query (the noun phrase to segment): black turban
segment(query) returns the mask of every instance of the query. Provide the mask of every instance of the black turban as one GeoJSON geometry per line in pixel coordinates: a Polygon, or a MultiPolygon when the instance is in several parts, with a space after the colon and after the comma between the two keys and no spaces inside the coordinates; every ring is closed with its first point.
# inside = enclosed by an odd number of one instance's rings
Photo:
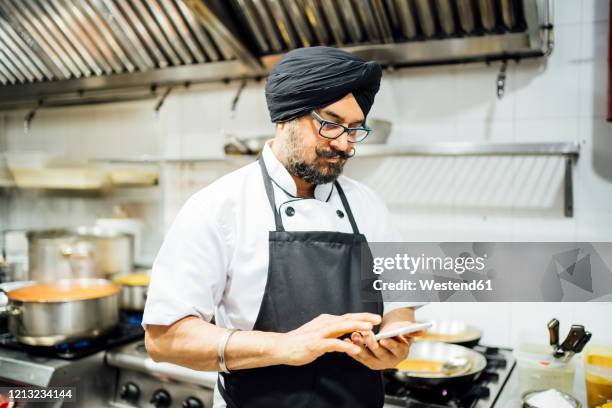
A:
{"type": "Polygon", "coordinates": [[[330,47],[316,46],[318,47],[301,48],[290,51],[274,66],[269,75],[265,90],[266,99],[272,122],[281,122],[291,120],[307,114],[311,111],[333,103],[341,99],[349,93],[353,94],[364,115],[367,115],[374,101],[375,95],[378,91],[382,74],[380,65],[376,62],[366,61],[354,55],[342,50],[330,47]]]}

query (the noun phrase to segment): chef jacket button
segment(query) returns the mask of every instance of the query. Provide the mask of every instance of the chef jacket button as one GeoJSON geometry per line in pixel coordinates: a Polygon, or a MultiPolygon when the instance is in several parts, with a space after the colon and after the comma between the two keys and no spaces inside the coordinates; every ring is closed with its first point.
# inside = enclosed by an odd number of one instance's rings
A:
{"type": "Polygon", "coordinates": [[[336,213],[337,214],[339,218],[343,218],[344,217],[344,213],[340,210],[337,210],[336,213]]]}
{"type": "Polygon", "coordinates": [[[290,206],[286,208],[285,212],[287,216],[293,216],[295,213],[295,209],[292,207],[290,206]]]}

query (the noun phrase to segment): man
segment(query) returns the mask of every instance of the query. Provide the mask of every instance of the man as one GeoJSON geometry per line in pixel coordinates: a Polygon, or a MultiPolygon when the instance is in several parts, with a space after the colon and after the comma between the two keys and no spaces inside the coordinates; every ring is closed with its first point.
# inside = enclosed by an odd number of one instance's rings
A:
{"type": "Polygon", "coordinates": [[[222,371],[215,395],[215,407],[382,407],[384,396],[380,370],[393,367],[407,355],[411,339],[404,337],[375,341],[372,332],[404,325],[414,320],[413,308],[399,307],[384,314],[382,300],[365,302],[362,298],[360,263],[367,241],[398,241],[384,204],[368,187],[340,175],[346,162],[354,153],[354,145],[367,136],[366,118],[380,85],[381,67],[334,48],[315,47],[290,51],[272,70],[266,86],[266,97],[272,121],[276,123],[276,134],[271,144],[266,144],[258,161],[227,175],[192,196],[178,214],[155,261],[144,317],[146,347],[154,360],[171,362],[198,370],[222,371]],[[214,314],[216,325],[209,323],[214,314]]]}

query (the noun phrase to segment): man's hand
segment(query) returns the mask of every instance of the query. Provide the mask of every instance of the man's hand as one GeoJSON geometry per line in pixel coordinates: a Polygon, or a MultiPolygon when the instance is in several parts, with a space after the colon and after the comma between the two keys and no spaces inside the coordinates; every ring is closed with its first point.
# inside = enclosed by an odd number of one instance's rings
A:
{"type": "MultiPolygon", "coordinates": [[[[394,368],[398,363],[407,358],[412,341],[411,337],[421,335],[423,332],[417,332],[390,338],[382,339],[377,342],[372,331],[352,333],[350,341],[354,344],[362,346],[360,353],[351,356],[369,368],[375,370],[380,370],[394,368]]],[[[395,321],[384,325],[384,331],[392,330],[393,328],[402,327],[414,323],[409,321],[395,321]]]]}
{"type": "Polygon", "coordinates": [[[275,347],[278,352],[279,363],[298,366],[308,364],[327,352],[343,352],[351,356],[359,355],[362,351],[361,347],[349,342],[343,341],[337,338],[344,334],[358,331],[365,332],[370,332],[373,327],[381,322],[381,316],[369,313],[350,313],[339,316],[323,314],[298,328],[290,332],[278,335],[275,347]]]}

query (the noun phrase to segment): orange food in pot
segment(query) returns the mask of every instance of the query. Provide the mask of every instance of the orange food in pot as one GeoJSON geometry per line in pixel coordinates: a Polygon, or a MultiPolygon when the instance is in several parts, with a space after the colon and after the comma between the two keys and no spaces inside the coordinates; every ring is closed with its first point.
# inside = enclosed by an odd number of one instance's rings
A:
{"type": "Polygon", "coordinates": [[[123,275],[115,277],[114,281],[119,284],[125,286],[148,286],[150,281],[149,275],[142,273],[133,273],[135,274],[123,275]]]}
{"type": "Polygon", "coordinates": [[[95,299],[119,293],[120,287],[112,282],[89,283],[60,281],[56,282],[40,283],[16,289],[9,292],[8,297],[10,301],[33,302],[57,302],[95,299]]]}

